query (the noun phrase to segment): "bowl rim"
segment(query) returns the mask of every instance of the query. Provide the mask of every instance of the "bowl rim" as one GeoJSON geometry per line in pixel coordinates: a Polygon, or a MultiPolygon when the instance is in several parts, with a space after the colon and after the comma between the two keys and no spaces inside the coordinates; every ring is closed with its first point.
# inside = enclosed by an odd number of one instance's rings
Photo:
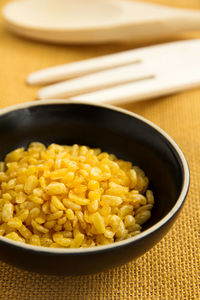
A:
{"type": "Polygon", "coordinates": [[[107,245],[97,246],[86,248],[53,248],[41,246],[36,246],[20,242],[14,241],[0,235],[0,242],[2,242],[10,245],[24,250],[42,253],[58,255],[62,254],[64,255],[77,254],[87,254],[91,253],[102,252],[131,244],[147,236],[156,231],[166,224],[179,210],[183,204],[187,195],[189,189],[190,179],[189,167],[186,159],[182,151],[175,141],[162,129],[151,121],[135,113],[122,108],[116,107],[112,105],[108,104],[101,104],[93,103],[88,101],[84,101],[60,99],[50,99],[48,100],[43,100],[26,102],[10,106],[0,109],[0,117],[10,112],[28,108],[36,106],[47,105],[57,105],[62,104],[66,105],[70,104],[79,105],[87,105],[105,108],[106,109],[119,112],[128,115],[141,121],[145,123],[154,129],[165,138],[176,152],[182,164],[183,180],[181,192],[175,204],[165,217],[155,224],[149,228],[137,235],[133,237],[126,239],[122,241],[112,243],[107,245]]]}

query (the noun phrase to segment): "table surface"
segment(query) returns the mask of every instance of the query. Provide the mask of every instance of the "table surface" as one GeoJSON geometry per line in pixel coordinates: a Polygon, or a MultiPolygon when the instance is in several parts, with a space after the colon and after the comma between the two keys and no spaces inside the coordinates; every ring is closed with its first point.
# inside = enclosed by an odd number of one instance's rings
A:
{"type": "MultiPolygon", "coordinates": [[[[149,299],[160,300],[173,299],[200,299],[200,167],[200,88],[173,95],[122,106],[151,120],[167,132],[178,144],[185,154],[189,164],[191,173],[191,181],[190,190],[184,207],[177,221],[165,238],[147,253],[135,261],[121,267],[102,273],[94,275],[74,277],[60,277],[35,274],[12,267],[0,261],[0,300],[15,299],[74,299],[140,299],[144,300],[149,299]]],[[[0,18],[0,108],[27,101],[35,100],[37,88],[29,87],[25,84],[25,78],[32,71],[50,66],[129,49],[141,46],[130,43],[118,45],[82,46],[55,45],[36,42],[17,37],[6,31],[0,18]]],[[[180,7],[200,9],[200,0],[152,0],[152,2],[180,7]]],[[[178,35],[176,39],[200,38],[200,32],[178,35]]],[[[1,0],[0,9],[9,1],[1,0]]]]}

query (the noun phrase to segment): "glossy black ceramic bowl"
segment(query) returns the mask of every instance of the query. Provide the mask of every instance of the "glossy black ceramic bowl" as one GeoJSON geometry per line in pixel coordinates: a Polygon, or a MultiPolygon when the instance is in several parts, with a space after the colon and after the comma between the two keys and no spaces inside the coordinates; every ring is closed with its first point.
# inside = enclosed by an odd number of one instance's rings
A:
{"type": "Polygon", "coordinates": [[[167,232],[177,217],[186,197],[189,185],[189,172],[186,160],[182,152],[177,145],[165,132],[149,121],[133,113],[115,107],[73,102],[51,100],[38,102],[27,103],[7,108],[0,111],[0,159],[2,160],[7,153],[16,148],[22,146],[27,147],[30,142],[39,141],[48,145],[54,142],[60,144],[83,144],[92,147],[99,147],[104,151],[116,154],[119,158],[130,161],[142,168],[150,179],[150,187],[153,191],[155,196],[155,204],[152,211],[152,216],[143,227],[143,232],[135,237],[119,242],[108,245],[84,249],[57,249],[34,246],[16,242],[0,236],[0,259],[10,264],[33,271],[51,274],[83,274],[99,272],[128,262],[142,255],[157,243],[167,232]]]}

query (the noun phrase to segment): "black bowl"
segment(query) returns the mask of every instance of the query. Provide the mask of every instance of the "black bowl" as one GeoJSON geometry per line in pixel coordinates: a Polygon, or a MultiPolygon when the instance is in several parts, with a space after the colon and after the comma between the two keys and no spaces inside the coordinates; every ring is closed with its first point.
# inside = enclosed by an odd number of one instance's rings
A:
{"type": "Polygon", "coordinates": [[[18,105],[1,110],[0,115],[0,160],[10,151],[21,146],[27,147],[30,142],[39,141],[48,144],[54,142],[60,144],[82,144],[94,147],[99,147],[104,151],[115,154],[120,158],[130,161],[139,166],[145,171],[150,180],[150,186],[155,196],[155,203],[150,220],[143,227],[143,232],[135,237],[119,242],[108,245],[85,249],[57,249],[34,246],[15,242],[0,236],[0,258],[10,264],[33,271],[51,274],[85,274],[99,272],[128,262],[142,255],[157,243],[167,232],[177,217],[186,197],[189,185],[189,172],[186,160],[182,152],[177,145],[165,132],[149,121],[133,113],[109,106],[82,103],[51,100],[18,105]]]}

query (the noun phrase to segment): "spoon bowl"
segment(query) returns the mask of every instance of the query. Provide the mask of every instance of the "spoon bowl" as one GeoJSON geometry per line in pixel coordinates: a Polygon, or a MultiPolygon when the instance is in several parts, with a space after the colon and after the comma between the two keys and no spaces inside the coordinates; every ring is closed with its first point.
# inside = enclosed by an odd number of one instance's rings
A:
{"type": "Polygon", "coordinates": [[[19,0],[7,4],[3,10],[3,16],[7,28],[20,35],[34,39],[59,43],[94,43],[117,42],[130,39],[134,41],[143,41],[162,38],[186,30],[191,30],[200,29],[200,16],[199,12],[190,10],[178,9],[152,4],[134,1],[110,0],[76,0],[72,1],[68,0],[59,0],[59,2],[54,0],[19,0]]]}

